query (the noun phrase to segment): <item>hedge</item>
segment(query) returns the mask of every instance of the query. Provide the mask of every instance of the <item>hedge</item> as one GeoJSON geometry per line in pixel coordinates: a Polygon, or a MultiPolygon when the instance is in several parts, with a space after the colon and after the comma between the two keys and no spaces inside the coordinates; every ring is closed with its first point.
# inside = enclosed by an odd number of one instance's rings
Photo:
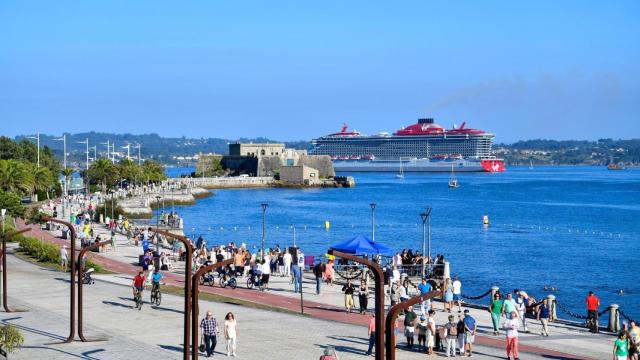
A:
{"type": "MultiPolygon", "coordinates": [[[[56,245],[42,241],[32,237],[18,235],[19,239],[20,251],[24,252],[41,262],[55,264],[60,264],[60,250],[56,245]]],[[[103,272],[103,267],[87,259],[86,264],[86,268],[93,268],[97,272],[103,272]]]]}

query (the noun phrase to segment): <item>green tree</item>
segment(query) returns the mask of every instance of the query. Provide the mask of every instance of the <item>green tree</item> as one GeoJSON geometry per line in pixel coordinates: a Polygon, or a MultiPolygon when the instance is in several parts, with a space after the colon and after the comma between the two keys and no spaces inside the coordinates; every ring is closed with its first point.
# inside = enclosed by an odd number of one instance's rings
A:
{"type": "Polygon", "coordinates": [[[29,164],[18,160],[0,160],[0,189],[11,192],[18,192],[22,194],[31,194],[34,187],[34,175],[29,169],[29,164]]]}
{"type": "Polygon", "coordinates": [[[163,166],[159,163],[155,161],[151,160],[147,160],[142,164],[143,176],[146,181],[157,182],[163,181],[166,177],[163,166]]]}
{"type": "Polygon", "coordinates": [[[107,159],[99,159],[90,165],[87,175],[90,181],[94,183],[100,183],[102,187],[102,192],[105,193],[107,188],[109,184],[113,185],[119,178],[119,169],[107,159]]]}
{"type": "Polygon", "coordinates": [[[142,167],[135,162],[129,159],[122,159],[118,165],[120,177],[125,179],[131,183],[137,182],[142,180],[143,176],[143,172],[142,167]]]}
{"type": "Polygon", "coordinates": [[[42,191],[47,193],[47,200],[49,197],[49,192],[54,186],[55,179],[49,169],[45,167],[38,167],[34,164],[29,164],[31,169],[30,170],[33,175],[34,179],[34,192],[42,191]]]}
{"type": "Polygon", "coordinates": [[[9,216],[16,217],[24,217],[26,210],[26,208],[21,204],[21,200],[19,195],[14,192],[8,192],[0,191],[0,208],[6,209],[9,216]]]}

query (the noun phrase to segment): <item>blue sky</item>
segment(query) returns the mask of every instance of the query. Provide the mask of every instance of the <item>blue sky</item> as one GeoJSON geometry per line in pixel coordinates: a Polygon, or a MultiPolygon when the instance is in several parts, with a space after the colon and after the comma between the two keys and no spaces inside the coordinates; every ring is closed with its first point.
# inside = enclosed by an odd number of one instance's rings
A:
{"type": "Polygon", "coordinates": [[[276,1],[49,1],[3,0],[0,9],[0,133],[10,136],[37,132],[56,134],[89,130],[140,133],[154,132],[168,136],[239,138],[263,136],[281,140],[308,139],[338,130],[343,121],[365,134],[394,130],[429,115],[446,127],[463,122],[496,133],[498,143],[534,138],[583,139],[640,137],[640,1],[597,1],[405,1],[401,2],[347,1],[324,2],[276,1]]]}

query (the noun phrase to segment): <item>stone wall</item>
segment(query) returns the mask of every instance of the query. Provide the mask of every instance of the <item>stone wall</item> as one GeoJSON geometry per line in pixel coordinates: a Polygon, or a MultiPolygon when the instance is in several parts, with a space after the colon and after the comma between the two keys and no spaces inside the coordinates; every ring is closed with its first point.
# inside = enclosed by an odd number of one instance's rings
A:
{"type": "Polygon", "coordinates": [[[330,156],[326,155],[301,155],[299,161],[297,165],[304,165],[318,170],[320,178],[328,178],[335,177],[335,172],[330,156]]]}

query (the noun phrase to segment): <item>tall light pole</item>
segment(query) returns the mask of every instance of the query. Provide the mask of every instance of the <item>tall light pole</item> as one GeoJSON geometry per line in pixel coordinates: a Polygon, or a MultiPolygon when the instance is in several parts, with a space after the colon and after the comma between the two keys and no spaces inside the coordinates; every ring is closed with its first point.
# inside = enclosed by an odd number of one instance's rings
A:
{"type": "Polygon", "coordinates": [[[264,260],[264,248],[265,240],[266,220],[266,210],[268,206],[268,204],[267,203],[263,203],[261,204],[262,210],[262,233],[261,256],[261,260],[264,260]]]}
{"type": "MultiPolygon", "coordinates": [[[[60,138],[56,138],[53,140],[59,141],[63,141],[63,168],[66,169],[67,167],[67,162],[66,157],[67,159],[66,142],[66,134],[62,134],[64,135],[60,138]]],[[[64,176],[64,187],[63,208],[63,216],[65,216],[65,205],[67,193],[68,189],[67,178],[68,177],[64,176]]]]}
{"type": "Polygon", "coordinates": [[[86,153],[85,151],[86,157],[86,170],[90,169],[89,168],[89,145],[88,138],[87,138],[83,141],[78,141],[78,143],[85,144],[86,146],[86,153]]]}
{"type": "Polygon", "coordinates": [[[115,163],[115,141],[111,144],[112,148],[111,155],[111,159],[112,163],[115,163]]]}
{"type": "Polygon", "coordinates": [[[375,241],[375,215],[376,203],[372,203],[370,204],[371,210],[371,227],[372,241],[376,242],[375,241]]]}
{"type": "Polygon", "coordinates": [[[428,256],[430,261],[431,255],[430,230],[430,216],[432,209],[431,207],[427,207],[424,212],[420,214],[422,221],[422,278],[426,277],[425,276],[425,265],[426,261],[425,252],[425,224],[429,221],[429,233],[428,256]]]}
{"type": "Polygon", "coordinates": [[[38,132],[35,136],[28,136],[25,138],[36,139],[37,141],[37,166],[39,169],[40,163],[40,136],[38,132]]]}
{"type": "Polygon", "coordinates": [[[97,159],[97,147],[95,144],[92,148],[91,146],[90,149],[93,149],[94,153],[93,161],[95,162],[97,159]]]}
{"type": "Polygon", "coordinates": [[[139,143],[138,142],[136,146],[133,146],[133,148],[138,150],[138,165],[141,165],[141,144],[139,143]]]}
{"type": "Polygon", "coordinates": [[[101,145],[106,145],[107,149],[107,153],[106,155],[107,159],[110,159],[110,148],[111,150],[110,144],[110,140],[108,139],[106,143],[101,143],[101,145]]]}
{"type": "Polygon", "coordinates": [[[128,144],[127,145],[122,147],[123,149],[126,148],[127,150],[127,160],[130,160],[130,150],[131,146],[132,145],[128,144]]]}

